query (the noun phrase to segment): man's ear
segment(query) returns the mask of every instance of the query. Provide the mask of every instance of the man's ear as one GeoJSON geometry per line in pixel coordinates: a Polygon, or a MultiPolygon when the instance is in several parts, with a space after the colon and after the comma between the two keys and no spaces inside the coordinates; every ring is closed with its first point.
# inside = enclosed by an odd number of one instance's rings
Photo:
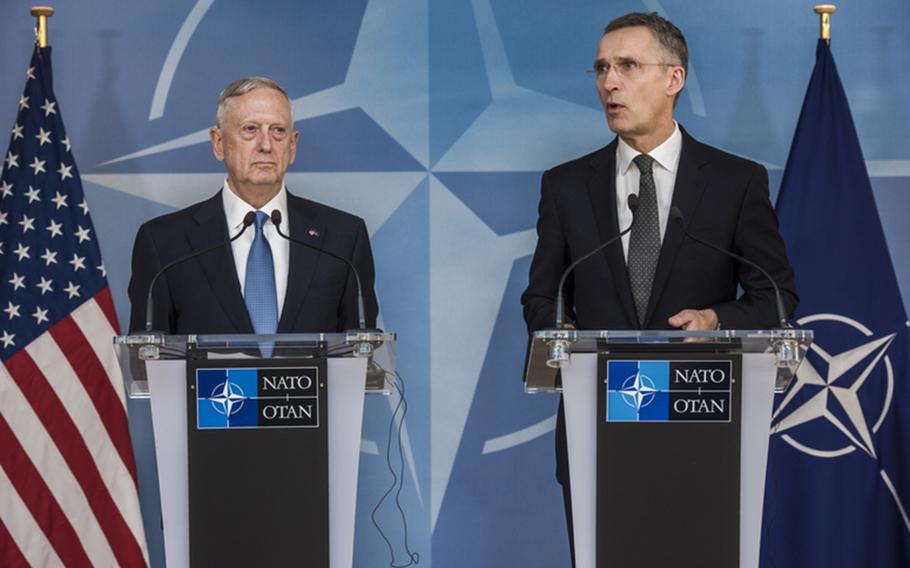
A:
{"type": "Polygon", "coordinates": [[[291,153],[290,157],[289,164],[293,164],[296,158],[297,150],[297,144],[299,140],[300,131],[293,131],[291,135],[291,140],[290,145],[291,153]]]}
{"type": "Polygon", "coordinates": [[[673,66],[669,75],[669,79],[666,92],[668,96],[675,97],[683,88],[685,84],[686,72],[681,66],[673,66]]]}
{"type": "Polygon", "coordinates": [[[213,153],[218,161],[223,161],[224,157],[223,146],[222,147],[223,139],[222,134],[219,128],[214,127],[209,130],[213,153]]]}

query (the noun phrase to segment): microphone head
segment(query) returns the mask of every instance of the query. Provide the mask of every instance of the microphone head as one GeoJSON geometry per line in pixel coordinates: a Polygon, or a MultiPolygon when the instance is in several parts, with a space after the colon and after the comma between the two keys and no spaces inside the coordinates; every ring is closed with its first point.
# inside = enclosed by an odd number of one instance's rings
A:
{"type": "Polygon", "coordinates": [[[256,218],[256,214],[254,211],[250,211],[243,217],[243,227],[245,228],[251,225],[255,222],[256,218]]]}
{"type": "Polygon", "coordinates": [[[270,217],[272,222],[276,227],[280,225],[282,220],[282,216],[280,211],[278,209],[274,209],[271,213],[270,217]]]}
{"type": "Polygon", "coordinates": [[[684,215],[680,208],[676,206],[672,206],[670,212],[670,219],[675,222],[679,224],[683,224],[684,220],[684,215]]]}
{"type": "Polygon", "coordinates": [[[627,199],[627,203],[629,208],[633,213],[637,211],[640,203],[640,199],[638,195],[633,193],[630,193],[627,199]]]}

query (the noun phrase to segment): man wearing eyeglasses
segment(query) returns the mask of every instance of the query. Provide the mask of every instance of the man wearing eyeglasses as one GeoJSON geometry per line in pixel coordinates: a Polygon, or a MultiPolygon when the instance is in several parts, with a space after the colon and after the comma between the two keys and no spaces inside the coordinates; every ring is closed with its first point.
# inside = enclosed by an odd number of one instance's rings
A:
{"type": "MultiPolygon", "coordinates": [[[[684,237],[683,228],[669,220],[672,207],[681,210],[689,233],[744,257],[765,268],[778,283],[789,315],[797,305],[793,274],[769,197],[767,172],[761,165],[697,142],[673,118],[673,108],[685,84],[688,65],[687,41],[677,27],[655,13],[631,13],[610,21],[598,46],[593,73],[609,127],[618,136],[604,148],[546,171],[542,176],[537,245],[530,269],[529,284],[522,297],[525,321],[531,331],[554,326],[556,290],[562,273],[572,262],[630,226],[634,218],[627,202],[630,193],[639,196],[635,226],[618,242],[580,264],[566,282],[566,322],[580,329],[676,329],[693,330],[770,328],[778,326],[773,288],[760,272],[684,237]]],[[[557,426],[557,478],[563,487],[570,536],[572,528],[563,408],[560,404],[557,426]]]]}

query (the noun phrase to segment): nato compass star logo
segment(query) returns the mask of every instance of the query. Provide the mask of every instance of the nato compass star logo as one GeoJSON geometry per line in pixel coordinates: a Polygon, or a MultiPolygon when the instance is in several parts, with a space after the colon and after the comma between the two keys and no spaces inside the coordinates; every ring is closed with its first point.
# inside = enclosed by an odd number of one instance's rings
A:
{"type": "Polygon", "coordinates": [[[657,389],[655,383],[648,377],[639,372],[634,375],[627,378],[624,382],[620,391],[624,402],[631,407],[638,411],[647,406],[653,401],[657,389]]]}
{"type": "MultiPolygon", "coordinates": [[[[818,343],[813,343],[809,349],[821,361],[815,363],[806,356],[797,371],[796,379],[773,415],[771,432],[799,451],[817,458],[834,459],[859,450],[877,462],[878,458],[872,437],[882,426],[888,415],[894,393],[894,375],[892,363],[887,353],[897,333],[876,337],[872,330],[856,320],[837,314],[816,314],[801,318],[796,322],[801,326],[815,324],[847,326],[863,338],[853,347],[836,354],[829,353],[818,343]],[[875,392],[885,392],[873,405],[874,396],[862,396],[866,389],[875,392]]],[[[890,492],[910,532],[910,520],[903,508],[901,499],[887,472],[881,468],[880,475],[890,492]]]]}
{"type": "Polygon", "coordinates": [[[241,387],[237,384],[230,381],[225,381],[214,388],[209,398],[211,404],[215,411],[227,417],[229,417],[240,411],[248,397],[244,393],[241,387]]]}

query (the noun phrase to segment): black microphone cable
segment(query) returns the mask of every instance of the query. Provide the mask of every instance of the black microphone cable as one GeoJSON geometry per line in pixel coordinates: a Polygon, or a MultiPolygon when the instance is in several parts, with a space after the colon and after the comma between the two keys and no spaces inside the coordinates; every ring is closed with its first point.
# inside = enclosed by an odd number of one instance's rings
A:
{"type": "Polygon", "coordinates": [[[366,323],[362,284],[358,270],[350,260],[325,249],[295,238],[290,237],[281,230],[282,214],[277,208],[271,212],[270,217],[277,232],[280,236],[289,241],[311,249],[341,261],[345,263],[354,275],[357,287],[357,298],[358,322],[359,326],[357,331],[367,330],[366,323]]]}
{"type": "Polygon", "coordinates": [[[631,193],[627,199],[627,204],[633,215],[632,221],[628,227],[610,239],[595,248],[573,262],[565,269],[560,279],[557,291],[555,311],[555,323],[554,328],[559,329],[563,327],[565,315],[563,288],[568,275],[573,271],[575,267],[595,254],[599,252],[631,231],[634,226],[637,219],[637,210],[640,204],[640,200],[637,194],[631,193]]]}
{"type": "Polygon", "coordinates": [[[242,235],[250,225],[254,223],[256,219],[256,215],[254,211],[250,211],[244,216],[241,230],[234,236],[227,240],[189,255],[182,257],[170,262],[161,268],[153,277],[150,283],[147,295],[146,310],[146,318],[145,331],[149,333],[153,332],[153,318],[154,310],[153,289],[159,277],[172,267],[202,255],[231,243],[242,235]]]}
{"type": "Polygon", "coordinates": [[[786,329],[791,327],[787,320],[786,310],[783,304],[783,300],[777,283],[766,270],[756,263],[742,256],[722,248],[698,237],[689,232],[686,227],[683,213],[679,207],[673,206],[670,212],[671,219],[679,225],[685,236],[700,244],[727,256],[731,257],[756,269],[770,282],[774,290],[776,309],[779,323],[782,329],[786,329]]]}
{"type": "Polygon", "coordinates": [[[419,563],[419,553],[410,550],[409,544],[407,516],[401,504],[400,500],[404,482],[404,472],[405,466],[402,435],[402,427],[407,414],[408,406],[405,395],[405,387],[403,377],[396,371],[393,376],[396,380],[389,380],[389,376],[393,374],[386,371],[386,381],[393,386],[399,397],[398,403],[393,411],[388,432],[386,455],[386,465],[393,478],[392,483],[379,500],[371,513],[371,519],[372,523],[389,549],[390,557],[389,567],[394,568],[406,568],[419,563]],[[396,564],[394,548],[390,540],[378,523],[376,516],[381,506],[394,490],[395,494],[395,506],[402,520],[403,530],[404,549],[408,557],[407,564],[396,564]],[[396,430],[399,459],[399,472],[395,471],[392,462],[392,452],[393,434],[396,430]]]}

